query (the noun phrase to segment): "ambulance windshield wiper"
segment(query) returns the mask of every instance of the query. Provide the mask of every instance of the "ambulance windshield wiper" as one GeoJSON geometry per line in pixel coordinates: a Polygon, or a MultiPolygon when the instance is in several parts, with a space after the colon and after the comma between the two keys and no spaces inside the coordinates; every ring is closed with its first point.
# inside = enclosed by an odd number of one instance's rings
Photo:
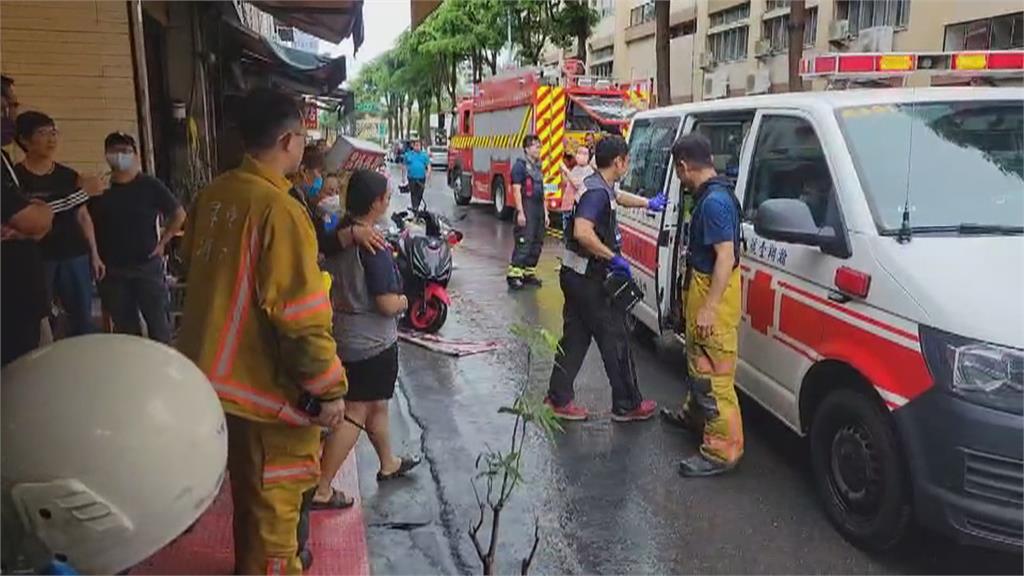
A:
{"type": "Polygon", "coordinates": [[[912,228],[913,232],[924,233],[933,233],[954,232],[963,235],[985,235],[989,234],[1002,235],[1017,235],[1024,234],[1024,226],[995,225],[989,224],[964,223],[953,225],[925,226],[912,228]]]}

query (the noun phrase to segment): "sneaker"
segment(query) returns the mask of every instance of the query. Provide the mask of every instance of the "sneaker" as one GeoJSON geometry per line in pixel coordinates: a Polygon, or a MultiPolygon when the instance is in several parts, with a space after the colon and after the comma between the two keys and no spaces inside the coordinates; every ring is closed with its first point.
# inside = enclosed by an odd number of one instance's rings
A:
{"type": "Polygon", "coordinates": [[[679,462],[679,473],[684,477],[708,477],[722,474],[731,470],[735,467],[735,464],[729,464],[708,459],[701,454],[696,454],[679,462]]]}
{"type": "Polygon", "coordinates": [[[534,286],[537,287],[541,287],[543,284],[542,280],[535,276],[527,276],[523,278],[524,285],[534,286]]]}
{"type": "Polygon", "coordinates": [[[509,289],[514,290],[519,290],[523,288],[525,284],[522,278],[516,277],[508,277],[506,278],[509,289]]]}
{"type": "Polygon", "coordinates": [[[553,404],[550,399],[545,399],[544,403],[551,407],[556,416],[563,420],[574,421],[582,421],[587,419],[589,415],[588,411],[584,408],[577,405],[571,401],[564,406],[558,407],[553,404]]]}
{"type": "Polygon", "coordinates": [[[657,405],[655,401],[651,400],[643,400],[638,407],[628,412],[622,413],[617,413],[613,412],[611,417],[613,421],[620,422],[628,422],[648,420],[656,414],[657,405]]]}

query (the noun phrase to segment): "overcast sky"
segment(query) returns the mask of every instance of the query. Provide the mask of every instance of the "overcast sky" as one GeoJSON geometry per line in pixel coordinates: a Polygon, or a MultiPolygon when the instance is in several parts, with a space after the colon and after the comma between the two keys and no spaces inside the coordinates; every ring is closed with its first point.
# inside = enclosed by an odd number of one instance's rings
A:
{"type": "Polygon", "coordinates": [[[361,66],[391,48],[401,32],[410,27],[410,0],[367,0],[363,6],[365,38],[357,54],[353,59],[353,45],[351,39],[345,40],[340,45],[323,44],[324,49],[335,56],[343,54],[347,59],[347,75],[350,80],[356,77],[361,66]]]}

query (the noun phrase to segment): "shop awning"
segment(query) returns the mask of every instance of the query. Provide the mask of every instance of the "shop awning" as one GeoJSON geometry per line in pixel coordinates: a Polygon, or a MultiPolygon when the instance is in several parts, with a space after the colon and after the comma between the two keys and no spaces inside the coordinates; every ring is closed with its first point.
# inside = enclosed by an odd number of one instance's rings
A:
{"type": "MultiPolygon", "coordinates": [[[[258,34],[241,23],[235,10],[225,9],[225,19],[226,62],[254,82],[266,81],[301,95],[343,97],[347,92],[339,88],[347,75],[346,62],[343,56],[333,58],[293,48],[258,34]]],[[[247,83],[240,83],[240,88],[245,89],[247,83]]],[[[231,4],[224,4],[230,9],[231,4]]]]}
{"type": "Polygon", "coordinates": [[[363,15],[363,0],[254,0],[252,4],[270,14],[280,23],[297,28],[330,43],[336,44],[351,36],[353,40],[354,48],[357,52],[364,38],[363,15]]]}

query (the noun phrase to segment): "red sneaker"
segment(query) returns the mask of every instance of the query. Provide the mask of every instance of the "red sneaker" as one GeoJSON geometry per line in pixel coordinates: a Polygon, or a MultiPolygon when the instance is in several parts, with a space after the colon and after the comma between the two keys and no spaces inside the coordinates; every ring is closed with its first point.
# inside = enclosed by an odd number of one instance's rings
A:
{"type": "Polygon", "coordinates": [[[617,413],[613,412],[611,417],[613,421],[620,422],[626,422],[641,421],[649,419],[655,414],[657,407],[656,401],[650,400],[644,400],[638,407],[628,412],[622,413],[617,413]]]}
{"type": "Polygon", "coordinates": [[[589,415],[588,411],[584,408],[577,405],[571,401],[562,407],[558,407],[553,404],[550,399],[545,399],[544,403],[551,407],[556,416],[563,420],[576,421],[582,421],[587,419],[589,415]]]}

